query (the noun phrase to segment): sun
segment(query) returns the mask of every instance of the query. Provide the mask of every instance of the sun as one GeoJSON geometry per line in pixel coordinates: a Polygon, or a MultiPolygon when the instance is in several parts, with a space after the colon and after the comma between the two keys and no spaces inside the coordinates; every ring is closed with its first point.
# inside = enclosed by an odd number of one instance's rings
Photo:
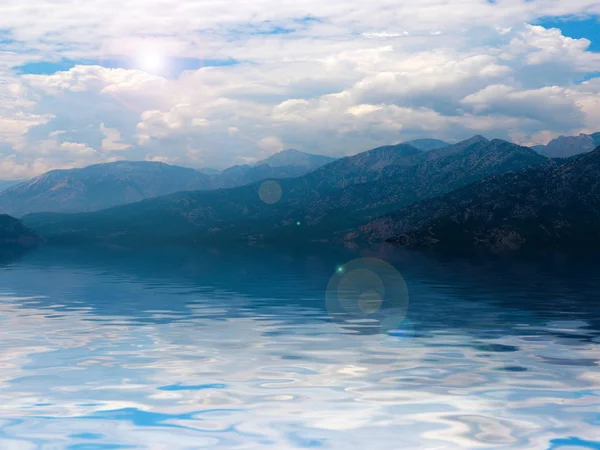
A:
{"type": "Polygon", "coordinates": [[[151,73],[157,73],[162,69],[164,61],[162,56],[158,52],[152,51],[144,51],[138,55],[137,60],[138,67],[142,70],[151,73]]]}

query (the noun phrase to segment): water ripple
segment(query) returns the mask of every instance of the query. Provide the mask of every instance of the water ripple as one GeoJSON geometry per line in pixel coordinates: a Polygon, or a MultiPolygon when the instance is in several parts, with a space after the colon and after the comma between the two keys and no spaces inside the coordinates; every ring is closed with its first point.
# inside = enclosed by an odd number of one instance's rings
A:
{"type": "MultiPolygon", "coordinates": [[[[600,348],[597,310],[584,308],[569,316],[555,303],[547,310],[530,298],[534,295],[523,283],[506,290],[473,288],[473,280],[453,267],[428,266],[423,272],[403,273],[412,295],[407,318],[373,332],[366,319],[351,315],[332,318],[325,304],[325,289],[334,263],[319,271],[303,271],[281,272],[279,258],[276,265],[265,264],[277,279],[277,289],[268,287],[269,277],[251,277],[243,284],[210,287],[205,279],[184,279],[137,267],[115,274],[105,267],[73,266],[32,259],[1,273],[4,290],[0,297],[0,449],[103,449],[120,448],[181,450],[204,448],[242,449],[263,448],[391,449],[404,448],[598,448],[600,417],[600,348]],[[33,278],[48,281],[37,293],[26,281],[33,278]],[[321,291],[310,283],[314,277],[321,279],[321,291]]],[[[229,271],[242,270],[229,260],[229,271]]],[[[574,294],[565,310],[579,300],[574,294]]]]}

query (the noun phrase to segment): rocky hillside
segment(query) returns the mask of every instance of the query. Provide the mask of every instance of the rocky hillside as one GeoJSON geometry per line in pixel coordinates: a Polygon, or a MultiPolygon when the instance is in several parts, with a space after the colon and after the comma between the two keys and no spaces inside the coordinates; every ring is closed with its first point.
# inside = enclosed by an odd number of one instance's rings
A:
{"type": "Polygon", "coordinates": [[[23,182],[25,180],[0,180],[0,192],[17,185],[23,182]]]}
{"type": "Polygon", "coordinates": [[[256,166],[246,165],[240,165],[234,166],[210,177],[210,187],[207,189],[213,189],[230,188],[247,185],[261,180],[270,179],[295,178],[304,175],[314,169],[309,169],[305,166],[295,166],[291,165],[274,167],[267,164],[261,164],[256,166]]]}
{"type": "Polygon", "coordinates": [[[256,164],[257,166],[266,165],[272,167],[303,167],[307,172],[335,161],[335,158],[322,155],[311,154],[292,149],[288,149],[275,154],[272,156],[256,164]]]}
{"type": "Polygon", "coordinates": [[[544,146],[538,146],[532,147],[538,152],[550,158],[568,158],[572,156],[593,151],[598,146],[600,146],[600,133],[590,134],[592,135],[581,134],[578,136],[561,136],[553,140],[544,146]]]}
{"type": "Polygon", "coordinates": [[[476,137],[452,146],[426,152],[404,144],[380,148],[338,160],[299,178],[279,180],[281,198],[269,203],[261,200],[261,183],[230,189],[207,191],[185,192],[87,214],[66,215],[40,214],[25,217],[26,223],[43,235],[52,239],[133,240],[166,239],[201,240],[210,239],[327,239],[336,231],[366,222],[368,217],[398,209],[420,200],[438,196],[490,176],[524,168],[548,164],[548,159],[530,149],[499,140],[489,141],[481,137],[476,137]]]}
{"type": "Polygon", "coordinates": [[[405,144],[410,145],[419,149],[423,151],[429,151],[445,147],[451,145],[451,144],[442,140],[436,139],[418,139],[414,140],[405,142],[405,144]]]}
{"type": "Polygon", "coordinates": [[[346,235],[346,239],[366,238],[371,239],[385,239],[407,246],[432,246],[455,249],[477,247],[495,251],[503,251],[536,248],[570,250],[595,247],[600,244],[600,147],[593,152],[573,158],[561,164],[497,176],[432,200],[421,202],[375,220],[346,235]]]}
{"type": "Polygon", "coordinates": [[[0,214],[0,248],[3,250],[14,247],[23,248],[33,247],[43,242],[43,241],[38,235],[28,228],[19,220],[7,215],[0,214]]]}
{"type": "Polygon", "coordinates": [[[126,161],[106,164],[99,164],[80,169],[51,171],[0,193],[0,211],[18,216],[33,212],[44,211],[67,212],[93,211],[121,204],[134,202],[183,190],[194,189],[205,189],[210,187],[210,177],[191,169],[169,165],[158,162],[133,162],[126,161]]]}
{"type": "Polygon", "coordinates": [[[200,190],[208,190],[241,186],[269,178],[288,178],[301,176],[331,161],[331,158],[307,154],[297,151],[284,151],[255,166],[246,165],[233,167],[224,171],[204,173],[193,169],[170,165],[159,162],[140,161],[136,162],[126,161],[95,165],[79,169],[51,171],[26,182],[8,188],[0,193],[0,212],[18,216],[36,212],[54,212],[69,213],[94,211],[124,204],[132,203],[181,191],[200,190]]]}

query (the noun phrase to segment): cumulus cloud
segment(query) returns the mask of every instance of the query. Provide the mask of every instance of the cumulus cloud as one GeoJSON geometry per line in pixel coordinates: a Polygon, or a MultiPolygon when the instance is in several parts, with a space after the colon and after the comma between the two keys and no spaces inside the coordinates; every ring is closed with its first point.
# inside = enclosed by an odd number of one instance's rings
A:
{"type": "Polygon", "coordinates": [[[504,85],[492,85],[466,97],[462,101],[463,105],[470,107],[473,112],[480,115],[485,114],[527,118],[538,122],[542,125],[550,126],[560,130],[568,130],[580,127],[585,121],[585,113],[570,93],[568,89],[560,87],[547,87],[535,90],[519,90],[513,87],[504,85]]]}
{"type": "Polygon", "coordinates": [[[285,148],[282,142],[278,137],[273,136],[269,136],[262,139],[258,142],[258,146],[265,151],[271,154],[273,154],[281,151],[285,148]]]}
{"type": "Polygon", "coordinates": [[[235,163],[253,162],[288,147],[335,156],[345,156],[375,146],[421,137],[460,139],[478,133],[530,143],[567,133],[600,131],[600,77],[600,54],[590,51],[590,40],[567,37],[558,29],[529,24],[540,18],[600,14],[598,0],[496,1],[464,0],[460,2],[391,0],[330,2],[262,0],[235,4],[219,0],[183,4],[153,0],[127,2],[58,0],[51,5],[41,0],[5,0],[0,7],[0,15],[7,31],[6,50],[0,54],[0,173],[0,178],[23,178],[54,167],[72,167],[119,158],[157,160],[186,165],[222,168],[235,163]],[[162,59],[161,66],[183,64],[179,73],[147,73],[135,64],[148,51],[162,59]],[[54,63],[73,60],[72,66],[46,74],[32,74],[21,68],[28,63],[54,63]],[[184,61],[195,63],[186,71],[184,61]]]}
{"type": "Polygon", "coordinates": [[[514,55],[524,56],[528,64],[539,65],[548,63],[557,64],[568,64],[573,71],[589,72],[600,70],[600,54],[586,52],[592,41],[586,39],[574,39],[567,36],[563,36],[561,30],[556,28],[548,29],[541,26],[535,26],[526,24],[523,30],[511,41],[510,52],[514,55]]]}
{"type": "Polygon", "coordinates": [[[26,88],[16,80],[0,80],[0,142],[14,145],[18,143],[31,127],[47,123],[53,116],[50,114],[38,114],[34,113],[35,102],[28,98],[28,94],[26,88]]]}
{"type": "Polygon", "coordinates": [[[119,130],[106,127],[104,123],[100,123],[100,129],[105,137],[101,143],[101,149],[105,151],[120,151],[128,149],[132,145],[120,143],[121,135],[119,130]]]}

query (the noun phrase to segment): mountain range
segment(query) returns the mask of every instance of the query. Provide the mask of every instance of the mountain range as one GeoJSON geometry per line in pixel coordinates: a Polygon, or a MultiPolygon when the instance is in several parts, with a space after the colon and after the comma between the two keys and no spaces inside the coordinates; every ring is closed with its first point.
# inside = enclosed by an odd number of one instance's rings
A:
{"type": "Polygon", "coordinates": [[[585,134],[581,134],[577,136],[561,136],[551,141],[546,145],[541,145],[532,147],[533,149],[550,158],[568,158],[576,155],[593,151],[596,147],[600,146],[600,132],[589,135],[585,134]]]}
{"type": "MultiPolygon", "coordinates": [[[[223,189],[246,185],[263,180],[299,177],[336,160],[326,156],[314,155],[289,148],[255,164],[239,165],[220,171],[205,168],[196,170],[154,162],[123,161],[96,165],[78,169],[52,171],[28,181],[12,181],[0,182],[0,212],[19,217],[29,213],[42,212],[59,212],[70,213],[95,211],[182,191],[223,189]]],[[[550,158],[563,157],[591,151],[596,141],[600,142],[600,132],[593,135],[582,135],[574,137],[561,137],[552,141],[546,146],[538,146],[533,149],[550,158]]],[[[408,145],[424,152],[429,152],[452,146],[448,142],[437,139],[417,139],[397,145],[408,145]]],[[[356,181],[344,179],[346,173],[342,171],[332,176],[340,178],[343,184],[350,185],[356,181]]],[[[395,146],[387,146],[379,149],[387,149],[395,146]]]]}
{"type": "Polygon", "coordinates": [[[379,214],[393,211],[421,200],[439,196],[487,177],[507,172],[551,163],[549,159],[528,148],[500,140],[489,141],[480,135],[460,143],[425,152],[407,144],[382,147],[332,162],[301,177],[278,180],[282,199],[271,204],[260,199],[261,182],[235,188],[206,191],[183,192],[94,212],[68,215],[62,214],[34,214],[24,217],[24,222],[47,238],[57,240],[102,240],[141,241],[154,239],[196,241],[222,239],[327,239],[333,232],[362,224],[379,214]]]}
{"type": "MultiPolygon", "coordinates": [[[[567,158],[548,157],[533,149],[498,139],[488,140],[481,136],[476,137],[454,144],[436,140],[421,140],[381,147],[336,160],[291,150],[276,155],[255,165],[236,166],[216,174],[157,163],[139,163],[125,162],[89,167],[74,173],[88,177],[81,181],[68,170],[70,184],[61,179],[46,180],[53,172],[40,177],[36,182],[56,187],[48,192],[39,187],[40,197],[51,199],[54,190],[71,205],[78,205],[65,195],[82,183],[84,195],[74,196],[84,202],[98,199],[94,206],[99,210],[74,213],[46,212],[24,215],[23,224],[53,242],[97,242],[153,244],[157,242],[271,241],[282,242],[335,241],[341,242],[388,241],[410,247],[477,248],[499,251],[533,248],[564,248],[600,244],[600,157],[600,149],[567,158]],[[121,195],[121,205],[104,209],[101,202],[121,195]],[[159,189],[172,189],[172,193],[162,196],[159,189]],[[149,197],[135,203],[135,195],[149,197]],[[116,165],[118,176],[110,171],[116,165]]],[[[24,187],[33,193],[36,183],[26,182],[4,193],[24,187]]],[[[581,135],[575,140],[581,144],[595,135],[581,135]]]]}
{"type": "Polygon", "coordinates": [[[17,185],[23,182],[25,180],[0,180],[0,192],[1,192],[9,188],[17,185]]]}
{"type": "Polygon", "coordinates": [[[295,150],[286,150],[254,165],[235,166],[221,172],[210,171],[205,172],[158,162],[138,161],[123,161],[95,165],[79,169],[55,170],[8,188],[0,193],[0,212],[16,216],[37,212],[62,212],[69,213],[94,211],[181,191],[196,190],[207,190],[240,186],[268,178],[284,178],[301,176],[335,159],[324,156],[304,153],[295,150]]]}
{"type": "Polygon", "coordinates": [[[437,139],[417,139],[413,140],[404,142],[404,144],[407,144],[417,148],[423,151],[428,151],[437,149],[445,147],[451,145],[451,144],[445,141],[437,139]]]}
{"type": "Polygon", "coordinates": [[[310,171],[334,161],[336,159],[334,158],[322,155],[311,154],[299,151],[295,149],[289,149],[278,153],[277,153],[261,161],[254,166],[266,165],[272,167],[303,167],[308,171],[310,171]]]}
{"type": "Polygon", "coordinates": [[[519,172],[509,173],[490,178],[440,197],[413,205],[382,217],[347,235],[346,239],[355,239],[359,236],[371,240],[386,240],[410,247],[441,247],[455,250],[459,248],[482,248],[495,251],[534,249],[554,249],[567,251],[572,249],[595,248],[600,244],[600,147],[589,153],[576,156],[562,163],[519,172]]]}

